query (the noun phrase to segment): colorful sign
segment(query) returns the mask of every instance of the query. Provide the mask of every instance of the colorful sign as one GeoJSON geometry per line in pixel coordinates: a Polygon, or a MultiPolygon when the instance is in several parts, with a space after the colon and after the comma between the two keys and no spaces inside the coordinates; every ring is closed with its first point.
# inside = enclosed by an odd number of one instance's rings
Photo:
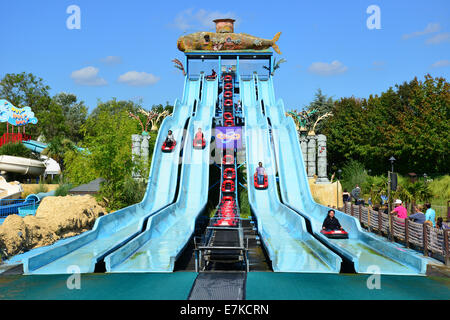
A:
{"type": "Polygon", "coordinates": [[[216,127],[215,130],[216,143],[216,147],[220,149],[228,149],[233,148],[242,149],[242,127],[216,127]]]}
{"type": "Polygon", "coordinates": [[[18,108],[16,107],[6,100],[0,98],[0,122],[7,122],[14,126],[23,126],[29,124],[37,124],[38,120],[35,116],[30,107],[18,108]]]}

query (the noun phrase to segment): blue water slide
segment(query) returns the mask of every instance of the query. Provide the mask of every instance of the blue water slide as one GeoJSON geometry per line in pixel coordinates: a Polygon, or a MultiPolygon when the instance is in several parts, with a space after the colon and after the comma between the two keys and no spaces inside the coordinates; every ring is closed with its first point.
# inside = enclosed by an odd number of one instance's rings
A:
{"type": "Polygon", "coordinates": [[[241,89],[241,99],[245,117],[247,174],[249,202],[254,215],[257,221],[257,228],[271,261],[275,272],[303,272],[326,273],[339,273],[342,259],[328,249],[307,232],[306,225],[304,218],[282,204],[279,199],[276,182],[276,167],[269,137],[267,121],[262,115],[261,106],[256,97],[255,80],[240,80],[241,89]],[[262,162],[268,176],[268,190],[256,190],[253,185],[253,175],[259,162],[262,162]]]}
{"type": "Polygon", "coordinates": [[[282,201],[310,221],[314,235],[340,255],[353,262],[356,273],[372,273],[376,270],[383,274],[394,274],[398,275],[421,274],[426,273],[426,260],[403,249],[364,230],[357,219],[342,212],[336,210],[336,216],[345,230],[349,232],[349,239],[330,239],[319,233],[329,208],[319,204],[314,201],[311,193],[305,168],[297,131],[293,119],[285,116],[285,108],[282,100],[276,102],[275,98],[272,77],[271,79],[258,81],[258,90],[260,97],[264,102],[266,116],[270,119],[277,167],[282,201]]]}
{"type": "MultiPolygon", "coordinates": [[[[33,140],[29,140],[27,141],[23,141],[22,144],[26,147],[32,151],[40,154],[45,149],[49,146],[48,145],[44,143],[33,140]]],[[[75,149],[80,152],[86,151],[85,150],[85,149],[80,147],[75,146],[75,149]]]]}
{"type": "Polygon", "coordinates": [[[182,140],[185,124],[191,116],[195,105],[199,98],[200,86],[202,79],[190,79],[186,78],[183,97],[182,101],[176,100],[173,115],[165,118],[161,125],[153,153],[152,162],[145,196],[141,202],[107,215],[103,216],[96,220],[93,229],[75,237],[70,241],[65,241],[60,245],[55,245],[45,251],[41,251],[37,254],[28,256],[23,261],[25,274],[62,274],[71,272],[69,267],[75,265],[79,267],[81,273],[89,273],[94,271],[96,263],[107,255],[138,235],[142,231],[145,221],[152,215],[171,204],[175,198],[178,175],[179,160],[181,153],[182,140]],[[177,144],[174,150],[170,153],[162,153],[161,148],[167,135],[168,130],[172,130],[177,144]]]}
{"type": "Polygon", "coordinates": [[[192,235],[195,229],[196,220],[207,204],[209,177],[210,155],[210,144],[212,128],[212,119],[214,114],[218,91],[218,84],[217,80],[207,80],[203,82],[202,101],[188,127],[187,138],[183,155],[179,194],[176,202],[150,218],[147,225],[147,230],[121,248],[106,257],[105,262],[107,272],[173,272],[175,262],[192,235]],[[197,129],[201,127],[207,144],[203,150],[193,149],[193,139],[197,129]]]}
{"type": "Polygon", "coordinates": [[[26,147],[32,151],[40,154],[43,150],[47,148],[47,144],[32,140],[28,140],[30,141],[23,141],[22,144],[26,147]]]}
{"type": "Polygon", "coordinates": [[[56,190],[51,190],[53,191],[39,193],[35,194],[30,194],[25,198],[26,202],[33,202],[37,204],[41,202],[45,197],[54,196],[56,190]]]}

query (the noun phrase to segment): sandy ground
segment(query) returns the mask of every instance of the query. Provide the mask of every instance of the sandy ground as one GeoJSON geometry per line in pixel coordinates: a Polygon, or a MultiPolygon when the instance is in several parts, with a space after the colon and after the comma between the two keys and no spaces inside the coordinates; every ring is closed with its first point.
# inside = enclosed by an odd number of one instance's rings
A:
{"type": "MultiPolygon", "coordinates": [[[[27,195],[34,193],[39,186],[39,184],[22,184],[23,190],[22,196],[23,198],[27,195]]],[[[47,192],[55,190],[59,187],[59,184],[44,184],[45,187],[46,185],[47,191],[47,192]]]]}
{"type": "Polygon", "coordinates": [[[91,196],[85,195],[83,196],[49,197],[44,198],[37,211],[35,216],[26,216],[24,219],[17,215],[12,215],[8,216],[0,227],[0,250],[3,259],[22,253],[31,249],[52,244],[57,240],[77,235],[92,228],[97,218],[106,214],[106,210],[97,204],[96,200],[91,196]]]}

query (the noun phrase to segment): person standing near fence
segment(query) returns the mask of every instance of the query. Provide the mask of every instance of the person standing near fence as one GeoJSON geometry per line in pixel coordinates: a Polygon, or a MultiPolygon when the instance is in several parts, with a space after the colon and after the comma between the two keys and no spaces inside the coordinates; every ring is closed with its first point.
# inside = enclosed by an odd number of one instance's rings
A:
{"type": "Polygon", "coordinates": [[[391,211],[391,214],[396,214],[398,218],[402,219],[406,219],[408,216],[406,208],[402,206],[402,202],[400,199],[396,199],[398,200],[395,200],[395,209],[391,211]]]}
{"type": "Polygon", "coordinates": [[[355,205],[358,205],[359,203],[359,199],[361,191],[361,190],[358,184],[356,184],[355,188],[351,191],[351,195],[355,200],[355,205]]]}
{"type": "Polygon", "coordinates": [[[435,220],[436,215],[435,210],[431,208],[431,203],[426,203],[425,206],[427,210],[426,211],[425,215],[426,221],[430,221],[432,224],[434,228],[435,226],[435,220]]]}
{"type": "Polygon", "coordinates": [[[409,220],[410,219],[414,222],[422,224],[426,221],[425,216],[425,215],[423,212],[423,206],[419,205],[415,206],[415,213],[409,216],[409,220]]]}
{"type": "Polygon", "coordinates": [[[344,189],[342,196],[343,196],[343,202],[347,202],[351,201],[351,196],[349,192],[348,193],[347,189],[344,189]]]}
{"type": "Polygon", "coordinates": [[[436,227],[441,230],[443,230],[450,229],[450,228],[447,224],[443,222],[443,218],[442,217],[438,217],[437,220],[436,227]]]}

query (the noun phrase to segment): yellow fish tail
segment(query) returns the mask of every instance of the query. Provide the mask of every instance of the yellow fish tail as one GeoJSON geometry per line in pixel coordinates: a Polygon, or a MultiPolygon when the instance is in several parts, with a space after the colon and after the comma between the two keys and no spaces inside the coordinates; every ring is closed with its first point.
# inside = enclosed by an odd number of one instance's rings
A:
{"type": "Polygon", "coordinates": [[[275,51],[276,52],[281,55],[282,54],[278,46],[277,44],[276,46],[276,43],[279,39],[281,35],[281,32],[278,32],[274,37],[272,40],[272,43],[273,41],[272,47],[275,51]]]}

